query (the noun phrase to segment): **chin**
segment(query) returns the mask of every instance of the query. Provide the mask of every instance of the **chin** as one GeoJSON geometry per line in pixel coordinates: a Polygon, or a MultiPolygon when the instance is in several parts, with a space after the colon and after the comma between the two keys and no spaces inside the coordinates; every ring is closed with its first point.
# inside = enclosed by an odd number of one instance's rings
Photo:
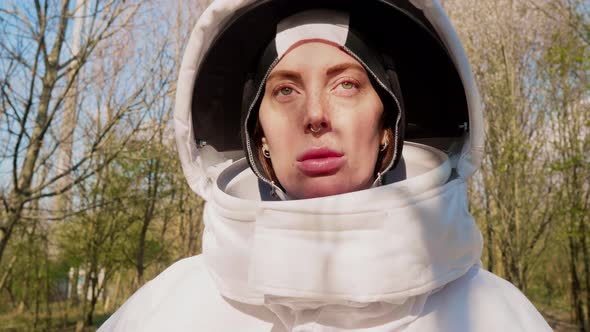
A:
{"type": "Polygon", "coordinates": [[[285,187],[287,193],[291,193],[295,198],[302,199],[322,197],[347,193],[356,191],[366,189],[371,185],[367,184],[353,184],[334,177],[318,177],[314,178],[309,178],[298,183],[294,187],[292,191],[285,187]]]}

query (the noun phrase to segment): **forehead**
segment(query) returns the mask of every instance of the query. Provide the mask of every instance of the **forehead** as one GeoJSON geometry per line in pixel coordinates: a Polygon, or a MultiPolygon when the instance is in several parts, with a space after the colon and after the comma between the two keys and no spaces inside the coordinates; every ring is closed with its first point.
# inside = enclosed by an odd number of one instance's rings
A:
{"type": "Polygon", "coordinates": [[[338,46],[323,42],[317,42],[313,41],[300,44],[293,47],[287,52],[275,67],[271,73],[282,70],[304,71],[318,69],[327,69],[336,66],[340,66],[344,65],[349,68],[364,71],[364,69],[358,61],[343,50],[338,46]]]}

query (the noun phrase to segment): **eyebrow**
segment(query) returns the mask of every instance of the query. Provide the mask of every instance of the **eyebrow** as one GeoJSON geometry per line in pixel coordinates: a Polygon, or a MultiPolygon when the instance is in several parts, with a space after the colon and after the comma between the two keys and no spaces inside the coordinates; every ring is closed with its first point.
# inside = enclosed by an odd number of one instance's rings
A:
{"type": "MultiPolygon", "coordinates": [[[[343,62],[330,67],[326,71],[326,75],[330,77],[336,76],[349,69],[355,70],[364,73],[366,73],[365,69],[360,64],[353,62],[343,62]]],[[[288,79],[296,81],[301,81],[302,79],[300,73],[296,71],[290,70],[275,70],[268,76],[267,81],[270,81],[274,79],[288,79]]]]}
{"type": "Polygon", "coordinates": [[[359,71],[363,73],[366,73],[365,69],[360,64],[353,62],[345,62],[333,66],[328,68],[326,72],[327,76],[336,76],[341,73],[347,70],[352,69],[359,71]]]}
{"type": "Polygon", "coordinates": [[[282,79],[288,79],[296,81],[301,81],[301,76],[298,72],[289,70],[275,70],[277,71],[273,71],[269,76],[268,75],[267,82],[272,80],[275,79],[281,78],[282,79]]]}

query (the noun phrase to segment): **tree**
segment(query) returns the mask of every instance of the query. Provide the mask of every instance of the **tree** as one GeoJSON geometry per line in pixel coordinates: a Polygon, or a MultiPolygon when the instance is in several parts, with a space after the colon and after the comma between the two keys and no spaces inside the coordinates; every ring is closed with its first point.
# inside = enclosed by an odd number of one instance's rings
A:
{"type": "Polygon", "coordinates": [[[552,1],[544,8],[539,6],[538,10],[546,14],[551,10],[551,20],[557,15],[564,17],[550,38],[551,44],[545,55],[544,77],[547,88],[547,107],[552,117],[552,130],[554,134],[550,144],[555,157],[552,165],[553,175],[559,182],[558,198],[560,203],[558,210],[565,242],[569,268],[571,303],[574,319],[581,331],[589,331],[590,323],[590,184],[590,159],[587,152],[590,148],[590,44],[587,39],[590,25],[590,7],[585,12],[581,2],[573,1],[552,1]]]}
{"type": "MultiPolygon", "coordinates": [[[[85,146],[71,166],[57,171],[53,166],[54,152],[64,143],[57,132],[64,107],[64,103],[82,69],[92,60],[92,55],[105,41],[113,38],[130,24],[141,3],[114,0],[106,2],[98,1],[88,4],[90,10],[88,31],[77,55],[70,54],[66,36],[74,19],[73,9],[69,0],[62,0],[58,9],[52,1],[35,1],[34,8],[21,5],[3,5],[0,11],[2,21],[6,22],[4,34],[9,37],[2,39],[0,46],[4,70],[1,81],[0,105],[6,120],[1,134],[6,144],[2,159],[3,165],[10,167],[11,183],[3,183],[4,189],[2,199],[5,217],[0,222],[0,263],[15,228],[22,220],[23,211],[34,202],[64,193],[77,184],[93,175],[116,156],[121,147],[113,148],[101,163],[95,163],[97,154],[103,147],[104,142],[123,119],[146,103],[144,85],[130,84],[127,94],[120,95],[109,119],[85,146]],[[51,171],[43,181],[34,182],[43,166],[51,171]],[[56,186],[60,179],[71,176],[72,180],[60,186],[56,186]]],[[[121,146],[126,142],[123,138],[121,146]]]]}
{"type": "Polygon", "coordinates": [[[544,248],[544,240],[548,234],[553,210],[547,199],[552,193],[553,185],[550,178],[543,176],[547,168],[549,156],[545,148],[547,118],[540,107],[538,79],[535,69],[543,52],[537,40],[544,28],[544,17],[539,15],[522,1],[513,0],[485,1],[474,2],[456,1],[449,4],[461,32],[481,89],[487,121],[486,132],[486,156],[479,176],[474,184],[473,199],[476,205],[484,207],[481,211],[488,242],[487,255],[488,268],[499,272],[518,287],[526,291],[531,271],[544,248]]]}
{"type": "Polygon", "coordinates": [[[584,311],[588,312],[590,282],[586,272],[590,263],[588,251],[588,157],[589,140],[588,81],[590,59],[588,37],[590,30],[590,8],[585,0],[513,0],[483,1],[448,0],[446,4],[469,54],[483,97],[487,122],[486,158],[479,173],[472,182],[470,198],[476,218],[482,224],[486,240],[485,266],[503,276],[530,295],[552,313],[569,294],[569,308],[579,329],[585,330],[584,311]]]}

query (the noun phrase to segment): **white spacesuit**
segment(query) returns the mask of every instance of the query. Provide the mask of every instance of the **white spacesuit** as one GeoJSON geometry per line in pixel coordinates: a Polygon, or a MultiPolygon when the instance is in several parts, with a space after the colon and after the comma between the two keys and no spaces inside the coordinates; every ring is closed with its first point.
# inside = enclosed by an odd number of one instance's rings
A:
{"type": "Polygon", "coordinates": [[[467,182],[481,163],[484,143],[482,107],[465,52],[438,0],[287,1],[215,0],[203,14],[192,33],[180,71],[174,120],[179,154],[189,186],[205,199],[203,253],[177,262],[134,294],[98,331],[238,331],[242,332],[323,331],[532,331],[552,330],[525,296],[511,284],[481,268],[482,237],[467,207],[467,182]],[[316,8],[338,9],[350,13],[350,25],[366,34],[383,31],[376,44],[388,46],[395,62],[407,114],[402,157],[371,189],[312,199],[293,200],[272,183],[264,182],[244,156],[239,133],[243,123],[243,85],[258,55],[275,35],[277,23],[290,15],[316,8]]]}

